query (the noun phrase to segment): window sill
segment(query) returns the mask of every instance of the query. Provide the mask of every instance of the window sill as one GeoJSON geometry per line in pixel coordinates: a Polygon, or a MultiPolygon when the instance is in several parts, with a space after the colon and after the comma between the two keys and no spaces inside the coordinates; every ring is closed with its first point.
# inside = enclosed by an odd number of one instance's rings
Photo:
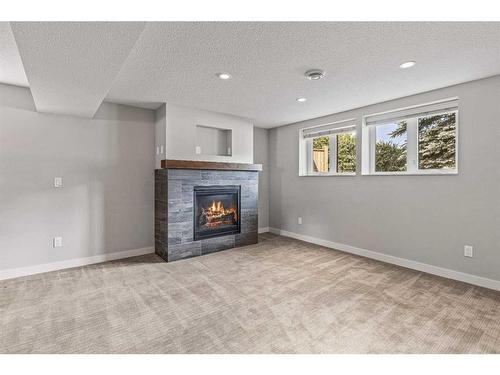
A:
{"type": "Polygon", "coordinates": [[[454,171],[432,171],[410,172],[380,172],[366,173],[362,173],[363,176],[416,176],[435,175],[433,176],[440,175],[458,175],[458,171],[456,170],[452,170],[454,171]]]}
{"type": "Polygon", "coordinates": [[[299,177],[351,177],[356,176],[356,173],[318,173],[314,174],[299,174],[299,177]]]}

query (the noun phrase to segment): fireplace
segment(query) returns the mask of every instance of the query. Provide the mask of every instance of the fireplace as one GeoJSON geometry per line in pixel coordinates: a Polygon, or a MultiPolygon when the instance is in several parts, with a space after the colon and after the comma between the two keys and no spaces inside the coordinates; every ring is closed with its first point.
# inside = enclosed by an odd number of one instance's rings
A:
{"type": "Polygon", "coordinates": [[[169,262],[212,253],[224,250],[256,244],[258,240],[258,188],[260,165],[198,161],[162,160],[162,168],[155,171],[155,251],[160,257],[169,262]]]}
{"type": "Polygon", "coordinates": [[[228,185],[230,186],[194,186],[194,203],[193,207],[194,213],[194,223],[193,232],[195,241],[203,239],[233,234],[240,233],[241,229],[240,200],[240,186],[228,185]]]}

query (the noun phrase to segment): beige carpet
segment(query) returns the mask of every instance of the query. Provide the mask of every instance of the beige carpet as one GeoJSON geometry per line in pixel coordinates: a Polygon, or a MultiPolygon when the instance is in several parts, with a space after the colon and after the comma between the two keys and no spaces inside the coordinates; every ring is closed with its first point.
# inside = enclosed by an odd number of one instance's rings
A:
{"type": "Polygon", "coordinates": [[[267,233],[257,245],[167,264],[152,255],[15,279],[0,282],[0,352],[5,353],[500,353],[500,293],[390,265],[267,233]]]}

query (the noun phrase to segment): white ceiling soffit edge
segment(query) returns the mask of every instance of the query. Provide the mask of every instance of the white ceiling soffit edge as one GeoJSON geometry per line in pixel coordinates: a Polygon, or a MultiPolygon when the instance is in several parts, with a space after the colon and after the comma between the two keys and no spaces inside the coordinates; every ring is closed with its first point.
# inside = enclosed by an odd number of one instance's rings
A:
{"type": "Polygon", "coordinates": [[[24,66],[36,107],[39,112],[68,114],[83,117],[92,117],[100,106],[135,43],[144,29],[145,22],[11,22],[11,26],[24,66]]]}
{"type": "Polygon", "coordinates": [[[0,83],[25,87],[29,85],[14,37],[11,30],[10,24],[7,22],[0,22],[0,83]]]}
{"type": "Polygon", "coordinates": [[[104,102],[123,105],[139,108],[153,110],[155,110],[161,107],[164,103],[165,102],[157,102],[139,101],[135,101],[123,100],[117,101],[110,99],[104,98],[104,102]]]}

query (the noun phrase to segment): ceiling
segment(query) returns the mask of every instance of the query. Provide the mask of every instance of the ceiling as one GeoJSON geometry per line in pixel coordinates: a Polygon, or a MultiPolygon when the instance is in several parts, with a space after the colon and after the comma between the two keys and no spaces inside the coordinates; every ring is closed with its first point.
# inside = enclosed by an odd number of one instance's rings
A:
{"type": "Polygon", "coordinates": [[[28,87],[28,82],[17,46],[12,33],[10,26],[8,22],[0,22],[0,82],[6,84],[28,87]]]}
{"type": "Polygon", "coordinates": [[[38,22],[22,23],[12,22],[11,28],[21,56],[37,110],[43,112],[68,114],[85,117],[92,117],[104,99],[120,69],[145,26],[144,22],[101,22],[97,23],[79,22],[38,22]]]}
{"type": "Polygon", "coordinates": [[[273,127],[485,77],[500,74],[500,23],[474,22],[470,23],[320,22],[232,22],[70,23],[11,23],[14,39],[6,23],[0,23],[0,81],[22,85],[29,83],[38,110],[42,111],[92,116],[103,100],[153,109],[166,102],[231,114],[251,119],[260,127],[273,127]],[[326,77],[319,81],[308,81],[302,74],[312,67],[326,70],[326,77]],[[399,68],[400,62],[416,60],[416,67],[404,70],[399,68]],[[223,81],[214,76],[219,72],[230,72],[232,79],[223,81]],[[296,103],[297,97],[307,97],[306,103],[296,103]],[[22,74],[21,55],[27,79],[22,74]]]}

